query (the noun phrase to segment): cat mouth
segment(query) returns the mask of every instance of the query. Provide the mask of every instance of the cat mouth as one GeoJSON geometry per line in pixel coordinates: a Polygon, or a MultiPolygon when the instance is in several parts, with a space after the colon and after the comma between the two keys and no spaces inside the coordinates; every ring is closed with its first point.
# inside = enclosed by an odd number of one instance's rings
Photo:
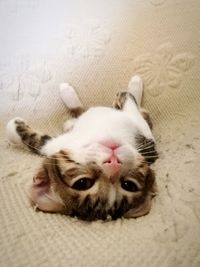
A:
{"type": "Polygon", "coordinates": [[[114,151],[120,147],[122,145],[119,143],[111,140],[107,140],[107,141],[100,142],[100,144],[114,151]]]}

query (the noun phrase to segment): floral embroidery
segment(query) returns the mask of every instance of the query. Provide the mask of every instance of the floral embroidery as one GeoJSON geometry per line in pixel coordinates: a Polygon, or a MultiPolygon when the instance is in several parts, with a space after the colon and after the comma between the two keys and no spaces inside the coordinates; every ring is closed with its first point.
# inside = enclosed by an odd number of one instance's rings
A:
{"type": "Polygon", "coordinates": [[[165,88],[175,88],[179,87],[184,77],[184,73],[188,71],[192,67],[194,63],[194,58],[191,54],[187,53],[179,53],[177,54],[173,53],[173,48],[170,43],[166,43],[160,46],[159,46],[155,53],[149,53],[141,55],[135,58],[133,62],[134,68],[134,72],[140,75],[144,80],[147,89],[151,95],[156,96],[161,94],[165,88]]]}
{"type": "Polygon", "coordinates": [[[76,26],[69,26],[66,32],[66,36],[67,42],[65,40],[65,44],[67,48],[67,50],[71,55],[71,56],[87,58],[96,58],[102,56],[105,52],[106,45],[108,44],[110,40],[110,36],[107,30],[105,30],[102,26],[94,25],[88,23],[88,24],[76,26]]]}
{"type": "Polygon", "coordinates": [[[18,101],[23,99],[25,93],[27,93],[35,99],[39,94],[41,89],[41,85],[51,80],[52,76],[45,62],[41,63],[31,63],[28,57],[23,56],[16,59],[10,60],[4,61],[6,62],[1,62],[0,67],[0,90],[6,89],[9,91],[10,88],[15,89],[12,93],[14,100],[18,101]]]}

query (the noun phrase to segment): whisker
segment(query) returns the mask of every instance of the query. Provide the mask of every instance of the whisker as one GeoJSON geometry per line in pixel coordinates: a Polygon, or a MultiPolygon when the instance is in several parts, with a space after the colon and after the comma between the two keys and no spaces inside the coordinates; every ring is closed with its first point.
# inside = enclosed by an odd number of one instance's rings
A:
{"type": "Polygon", "coordinates": [[[139,151],[148,149],[156,147],[154,146],[156,145],[153,145],[149,146],[145,147],[145,146],[138,149],[137,150],[139,151]]]}
{"type": "Polygon", "coordinates": [[[140,144],[135,147],[138,148],[149,145],[150,144],[155,145],[155,143],[151,140],[147,141],[149,142],[144,143],[140,143],[140,144]]]}
{"type": "MultiPolygon", "coordinates": [[[[22,144],[24,144],[26,146],[39,152],[40,156],[41,154],[40,149],[37,148],[31,145],[30,144],[23,141],[22,140],[22,144]]],[[[16,144],[16,146],[19,145],[21,144],[16,144]]],[[[14,145],[15,145],[15,144],[14,143],[14,145]]]]}
{"type": "MultiPolygon", "coordinates": [[[[58,156],[60,155],[56,156],[52,157],[54,156],[49,156],[39,153],[41,154],[38,154],[39,156],[45,158],[50,159],[61,160],[65,159],[65,156],[58,156]]],[[[24,144],[31,148],[38,150],[40,152],[40,150],[34,147],[29,144],[23,143],[24,144]]]]}
{"type": "Polygon", "coordinates": [[[158,158],[158,156],[156,155],[152,155],[154,156],[145,156],[145,159],[149,159],[158,158]]]}
{"type": "MultiPolygon", "coordinates": [[[[40,153],[40,154],[36,154],[39,156],[43,158],[52,159],[63,159],[63,157],[59,156],[55,157],[44,155],[40,153]]],[[[29,144],[23,142],[22,144],[30,148],[32,148],[39,151],[40,152],[40,150],[36,148],[33,146],[32,146],[29,144]]],[[[22,145],[20,144],[12,144],[12,146],[18,147],[22,145]]],[[[24,148],[26,147],[22,147],[22,149],[25,149],[23,150],[27,152],[29,151],[24,148]]]]}
{"type": "Polygon", "coordinates": [[[30,148],[34,148],[33,149],[38,151],[40,153],[36,154],[39,155],[41,157],[49,159],[57,159],[55,160],[59,159],[63,159],[64,158],[60,156],[59,158],[59,156],[55,157],[49,156],[42,154],[41,153],[40,149],[37,148],[29,144],[23,142],[23,144],[30,148]]]}
{"type": "MultiPolygon", "coordinates": [[[[24,145],[28,147],[38,151],[40,153],[40,150],[37,148],[33,146],[32,146],[29,144],[22,141],[22,144],[18,144],[8,143],[15,147],[22,147],[20,146],[24,145]]],[[[40,155],[42,156],[42,154],[39,154],[40,155]]],[[[24,147],[21,148],[24,149],[24,147]]]]}
{"type": "Polygon", "coordinates": [[[150,140],[146,142],[142,142],[138,144],[139,147],[145,145],[153,144],[156,143],[152,140],[150,140]]]}
{"type": "Polygon", "coordinates": [[[151,151],[143,152],[140,154],[145,155],[155,153],[157,153],[157,151],[153,150],[151,151]]]}

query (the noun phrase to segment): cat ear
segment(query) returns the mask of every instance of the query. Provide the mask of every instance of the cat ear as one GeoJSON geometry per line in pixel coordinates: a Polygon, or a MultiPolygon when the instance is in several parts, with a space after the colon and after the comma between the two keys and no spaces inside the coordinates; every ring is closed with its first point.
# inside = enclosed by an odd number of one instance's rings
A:
{"type": "Polygon", "coordinates": [[[155,175],[153,171],[149,168],[146,178],[146,184],[148,192],[147,193],[144,200],[138,207],[131,209],[126,213],[124,215],[125,218],[136,218],[142,216],[143,216],[149,213],[151,208],[152,202],[152,198],[156,195],[157,191],[157,185],[155,181],[155,175]]]}
{"type": "Polygon", "coordinates": [[[33,178],[32,184],[30,190],[30,198],[33,205],[40,210],[50,212],[58,212],[63,210],[63,203],[59,195],[55,193],[51,185],[51,182],[47,171],[43,166],[42,168],[33,178]]]}
{"type": "Polygon", "coordinates": [[[148,195],[147,196],[145,200],[139,207],[131,209],[126,213],[124,215],[125,218],[135,218],[146,215],[147,214],[150,212],[152,201],[152,196],[148,195]]]}

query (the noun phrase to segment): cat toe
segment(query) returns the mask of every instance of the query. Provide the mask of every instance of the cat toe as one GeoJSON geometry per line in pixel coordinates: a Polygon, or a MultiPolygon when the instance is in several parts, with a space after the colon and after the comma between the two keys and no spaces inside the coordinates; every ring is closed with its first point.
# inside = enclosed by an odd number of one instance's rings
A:
{"type": "Polygon", "coordinates": [[[131,78],[130,83],[142,83],[142,80],[140,76],[139,75],[135,75],[131,78]]]}
{"type": "Polygon", "coordinates": [[[61,98],[65,104],[69,109],[73,109],[79,107],[83,106],[82,105],[74,88],[67,83],[62,83],[60,86],[60,94],[61,98]]]}
{"type": "Polygon", "coordinates": [[[21,123],[25,123],[25,120],[19,117],[15,117],[17,118],[12,119],[7,123],[6,130],[6,134],[9,141],[15,144],[20,144],[22,143],[21,138],[18,134],[16,130],[17,124],[21,123]]]}
{"type": "Polygon", "coordinates": [[[61,83],[60,86],[60,93],[62,97],[62,93],[63,95],[65,91],[70,91],[71,92],[75,91],[73,87],[71,86],[69,85],[71,84],[65,83],[61,83]]]}

